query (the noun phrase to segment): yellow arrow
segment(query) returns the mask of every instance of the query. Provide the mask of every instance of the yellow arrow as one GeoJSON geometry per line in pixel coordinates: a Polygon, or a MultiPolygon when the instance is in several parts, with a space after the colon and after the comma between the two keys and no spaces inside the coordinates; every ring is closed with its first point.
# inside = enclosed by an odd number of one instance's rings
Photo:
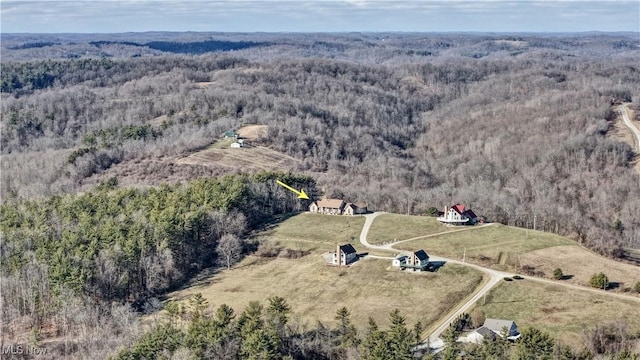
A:
{"type": "Polygon", "coordinates": [[[309,198],[302,188],[300,191],[299,191],[289,186],[278,180],[277,179],[276,183],[295,193],[298,195],[298,198],[303,199],[309,199],[309,198]]]}

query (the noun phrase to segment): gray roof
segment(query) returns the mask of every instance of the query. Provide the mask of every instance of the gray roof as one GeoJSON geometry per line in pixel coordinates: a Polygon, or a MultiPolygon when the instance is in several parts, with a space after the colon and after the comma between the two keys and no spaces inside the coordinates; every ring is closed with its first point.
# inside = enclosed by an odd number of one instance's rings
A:
{"type": "Polygon", "coordinates": [[[490,329],[486,327],[483,326],[479,328],[474,331],[476,332],[484,337],[491,338],[489,339],[495,340],[496,334],[495,332],[494,332],[490,329]]]}
{"type": "MultiPolygon", "coordinates": [[[[516,326],[515,325],[514,321],[509,320],[495,319],[487,318],[484,323],[483,327],[485,327],[489,329],[498,334],[502,334],[502,329],[506,327],[508,331],[512,332],[511,331],[512,326],[516,326]]],[[[514,334],[508,333],[507,336],[515,335],[517,334],[514,334]]]]}
{"type": "Polygon", "coordinates": [[[340,245],[340,250],[346,254],[356,253],[356,251],[354,247],[350,244],[340,245]]]}

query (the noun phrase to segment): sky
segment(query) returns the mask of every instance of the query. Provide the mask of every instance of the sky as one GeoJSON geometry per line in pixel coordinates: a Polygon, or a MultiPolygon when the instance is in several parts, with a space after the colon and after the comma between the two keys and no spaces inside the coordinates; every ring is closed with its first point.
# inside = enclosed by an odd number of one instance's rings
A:
{"type": "Polygon", "coordinates": [[[337,1],[331,0],[288,1],[274,0],[238,0],[216,1],[194,0],[178,1],[156,0],[136,0],[60,1],[0,0],[0,28],[3,33],[110,33],[156,31],[273,32],[532,32],[640,31],[640,0],[563,1],[557,0],[430,0],[426,1],[358,0],[337,1]]]}

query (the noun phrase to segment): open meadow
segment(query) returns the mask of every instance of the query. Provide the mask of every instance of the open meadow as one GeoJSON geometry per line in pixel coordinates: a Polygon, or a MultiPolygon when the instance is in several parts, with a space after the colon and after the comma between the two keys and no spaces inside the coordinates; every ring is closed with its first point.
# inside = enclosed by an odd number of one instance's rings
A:
{"type": "Polygon", "coordinates": [[[265,240],[274,245],[296,250],[306,250],[315,253],[321,253],[334,250],[335,246],[339,244],[352,243],[358,252],[367,251],[360,244],[358,239],[364,223],[364,217],[360,216],[334,216],[306,213],[302,213],[289,218],[270,229],[261,232],[256,236],[260,239],[265,240]]]}
{"type": "Polygon", "coordinates": [[[627,288],[633,287],[635,283],[640,282],[640,266],[625,263],[606,258],[593,253],[577,245],[568,245],[566,246],[558,246],[541,249],[527,253],[521,256],[520,260],[525,265],[535,266],[537,270],[542,271],[547,274],[551,274],[555,268],[561,268],[565,277],[565,281],[581,285],[588,286],[590,278],[593,274],[601,272],[606,274],[611,284],[616,288],[613,290],[623,290],[627,288]]]}
{"type": "Polygon", "coordinates": [[[169,294],[170,298],[183,302],[196,293],[202,293],[213,309],[225,303],[240,313],[250,301],[258,300],[264,303],[269,297],[278,296],[285,298],[292,308],[293,318],[314,327],[317,319],[326,325],[335,326],[335,312],[343,306],[351,310],[353,323],[361,329],[365,327],[370,316],[382,326],[387,326],[389,313],[397,307],[408,320],[409,327],[418,320],[428,327],[475,290],[483,278],[480,272],[460,265],[446,265],[437,272],[417,273],[406,273],[390,268],[390,261],[375,259],[361,259],[349,268],[328,266],[320,255],[314,254],[297,259],[248,257],[232,269],[219,272],[209,279],[186,289],[169,294]]]}
{"type": "Polygon", "coordinates": [[[475,228],[468,231],[461,231],[398,244],[395,248],[405,250],[411,250],[417,248],[422,248],[429,253],[445,257],[469,261],[503,270],[514,270],[514,266],[521,265],[523,255],[529,252],[549,247],[565,245],[575,245],[574,241],[555,234],[507,226],[499,224],[475,228]]]}
{"type": "Polygon", "coordinates": [[[444,225],[438,222],[435,217],[417,216],[394,214],[382,214],[376,218],[371,227],[368,234],[367,241],[372,244],[381,244],[400,240],[404,240],[416,237],[433,234],[451,231],[455,229],[444,225]]]}
{"type": "Polygon", "coordinates": [[[477,306],[483,311],[488,318],[506,319],[515,321],[521,331],[530,325],[547,331],[563,344],[574,346],[582,346],[583,334],[584,330],[600,325],[609,324],[613,322],[624,322],[628,326],[627,330],[632,334],[640,332],[640,313],[638,309],[638,303],[630,300],[624,300],[605,295],[594,294],[588,291],[570,290],[558,285],[549,285],[526,280],[516,280],[508,282],[503,282],[492,290],[477,306]]]}

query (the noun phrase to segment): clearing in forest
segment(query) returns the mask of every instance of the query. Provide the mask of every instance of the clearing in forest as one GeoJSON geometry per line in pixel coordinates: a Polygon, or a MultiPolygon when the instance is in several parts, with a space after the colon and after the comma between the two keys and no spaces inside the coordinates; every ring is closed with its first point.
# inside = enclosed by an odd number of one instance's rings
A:
{"type": "Polygon", "coordinates": [[[245,146],[240,148],[231,148],[232,139],[222,139],[217,141],[207,148],[196,152],[175,161],[176,164],[184,164],[206,166],[213,166],[248,172],[263,170],[274,171],[272,170],[289,171],[293,171],[297,169],[300,161],[290,156],[263,146],[254,146],[250,142],[266,135],[267,128],[263,125],[250,125],[242,128],[237,131],[239,135],[245,139],[245,146]]]}
{"type": "Polygon", "coordinates": [[[547,331],[562,343],[576,347],[583,346],[583,333],[585,329],[614,322],[619,323],[626,323],[628,332],[633,334],[640,332],[640,314],[637,310],[637,301],[614,298],[605,294],[599,295],[588,291],[570,290],[558,285],[551,285],[525,280],[504,281],[488,293],[485,299],[481,299],[477,307],[483,311],[488,318],[506,319],[515,321],[521,331],[526,327],[533,326],[547,331]]]}

